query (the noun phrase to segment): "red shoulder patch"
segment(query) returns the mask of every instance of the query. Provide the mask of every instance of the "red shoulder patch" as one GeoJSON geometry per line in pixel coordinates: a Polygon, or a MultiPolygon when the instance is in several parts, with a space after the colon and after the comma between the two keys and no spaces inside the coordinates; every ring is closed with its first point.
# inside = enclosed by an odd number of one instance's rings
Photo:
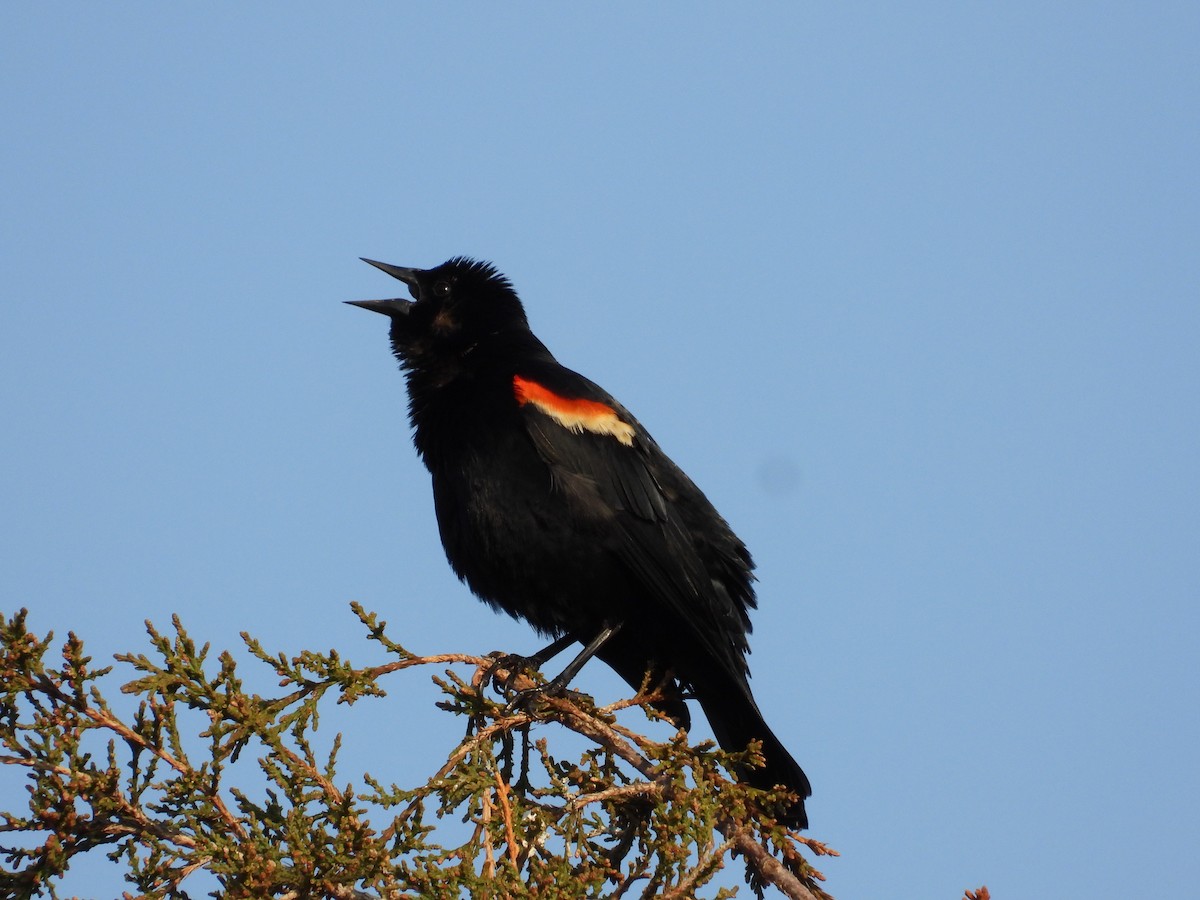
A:
{"type": "Polygon", "coordinates": [[[589,431],[593,433],[612,436],[625,446],[631,446],[635,433],[633,427],[621,420],[614,409],[603,403],[584,399],[564,397],[536,382],[516,374],[513,379],[514,395],[519,405],[532,405],[567,429],[576,432],[589,431]]]}

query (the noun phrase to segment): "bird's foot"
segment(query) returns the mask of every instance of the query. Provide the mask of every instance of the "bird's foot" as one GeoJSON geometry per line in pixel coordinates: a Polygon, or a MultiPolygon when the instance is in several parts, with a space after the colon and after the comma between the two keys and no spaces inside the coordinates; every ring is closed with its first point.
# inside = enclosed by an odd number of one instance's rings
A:
{"type": "Polygon", "coordinates": [[[567,694],[567,681],[560,676],[550,681],[544,681],[539,668],[544,661],[537,656],[524,656],[517,654],[493,654],[495,660],[488,669],[494,688],[508,699],[504,707],[504,714],[530,713],[540,698],[561,697],[567,694]],[[522,682],[535,682],[532,686],[515,689],[522,682]]]}
{"type": "Polygon", "coordinates": [[[539,669],[542,662],[537,656],[526,656],[510,653],[503,653],[498,651],[488,655],[492,658],[485,677],[490,678],[497,690],[504,694],[511,693],[515,682],[523,677],[531,680],[539,674],[539,669]]]}
{"type": "Polygon", "coordinates": [[[510,699],[505,708],[506,713],[529,712],[538,700],[545,697],[563,697],[567,692],[566,685],[558,683],[557,680],[516,692],[510,699]]]}

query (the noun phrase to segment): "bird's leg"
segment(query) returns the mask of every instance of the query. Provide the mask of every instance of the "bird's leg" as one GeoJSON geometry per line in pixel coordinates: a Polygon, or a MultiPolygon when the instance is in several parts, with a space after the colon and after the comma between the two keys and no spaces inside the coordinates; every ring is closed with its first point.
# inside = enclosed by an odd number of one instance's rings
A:
{"type": "MultiPolygon", "coordinates": [[[[562,693],[581,668],[600,650],[602,646],[620,630],[623,623],[606,623],[585,647],[564,669],[560,674],[543,686],[520,692],[509,704],[510,709],[525,707],[535,697],[541,695],[558,695],[562,693]]],[[[565,639],[560,639],[550,646],[554,647],[565,639]]],[[[555,652],[561,650],[561,646],[555,652]]]]}
{"type": "Polygon", "coordinates": [[[579,671],[601,648],[607,642],[620,631],[623,623],[606,623],[597,634],[584,648],[564,669],[561,673],[545,686],[544,693],[558,693],[565,689],[579,671]]]}
{"type": "Polygon", "coordinates": [[[534,668],[540,669],[540,667],[563,651],[575,641],[575,637],[569,634],[560,637],[546,647],[525,659],[532,664],[534,668]]]}

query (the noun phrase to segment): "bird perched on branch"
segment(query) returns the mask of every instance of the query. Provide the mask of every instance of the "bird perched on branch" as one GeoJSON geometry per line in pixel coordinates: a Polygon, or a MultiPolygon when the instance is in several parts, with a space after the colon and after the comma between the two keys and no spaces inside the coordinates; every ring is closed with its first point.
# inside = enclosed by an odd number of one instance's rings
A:
{"type": "Polygon", "coordinates": [[[766,766],[740,775],[759,788],[783,785],[799,798],[782,816],[787,825],[807,827],[804,800],[812,792],[806,775],[765,723],[749,687],[747,660],[750,609],[756,606],[750,553],[697,486],[665,455],[647,431],[620,403],[587,378],[561,365],[530,329],[522,303],[510,282],[489,263],[458,257],[426,271],[363,260],[405,283],[412,298],[350,302],[390,317],[392,349],[406,375],[415,447],[431,474],[440,535],[451,567],[486,604],[525,621],[555,642],[531,659],[539,664],[575,641],[584,649],[548,687],[561,690],[590,656],[599,656],[636,690],[647,683],[669,686],[656,706],[683,728],[690,724],[683,694],[695,695],[723,749],[741,751],[752,740],[761,740],[766,766]]]}

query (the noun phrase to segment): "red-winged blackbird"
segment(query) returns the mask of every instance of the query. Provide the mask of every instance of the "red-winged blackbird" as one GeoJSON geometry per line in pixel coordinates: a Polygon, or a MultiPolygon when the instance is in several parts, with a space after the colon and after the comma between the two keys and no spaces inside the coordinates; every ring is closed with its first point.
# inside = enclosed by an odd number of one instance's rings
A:
{"type": "Polygon", "coordinates": [[[741,751],[751,739],[761,740],[767,766],[744,775],[756,787],[785,786],[801,798],[783,816],[788,825],[807,827],[803,799],[812,793],[807,777],[763,720],[748,683],[749,609],[755,607],[751,555],[708,500],[622,405],[591,381],[559,364],[530,328],[521,302],[509,281],[490,264],[459,257],[427,271],[363,260],[407,284],[412,298],[351,302],[390,317],[392,349],[406,374],[415,447],[431,473],[440,536],[453,569],[486,604],[529,622],[539,633],[559,639],[536,658],[539,663],[575,640],[586,648],[552,685],[561,689],[590,655],[598,655],[636,690],[650,680],[673,688],[659,707],[684,728],[690,723],[681,692],[690,690],[699,701],[722,748],[741,751]]]}

